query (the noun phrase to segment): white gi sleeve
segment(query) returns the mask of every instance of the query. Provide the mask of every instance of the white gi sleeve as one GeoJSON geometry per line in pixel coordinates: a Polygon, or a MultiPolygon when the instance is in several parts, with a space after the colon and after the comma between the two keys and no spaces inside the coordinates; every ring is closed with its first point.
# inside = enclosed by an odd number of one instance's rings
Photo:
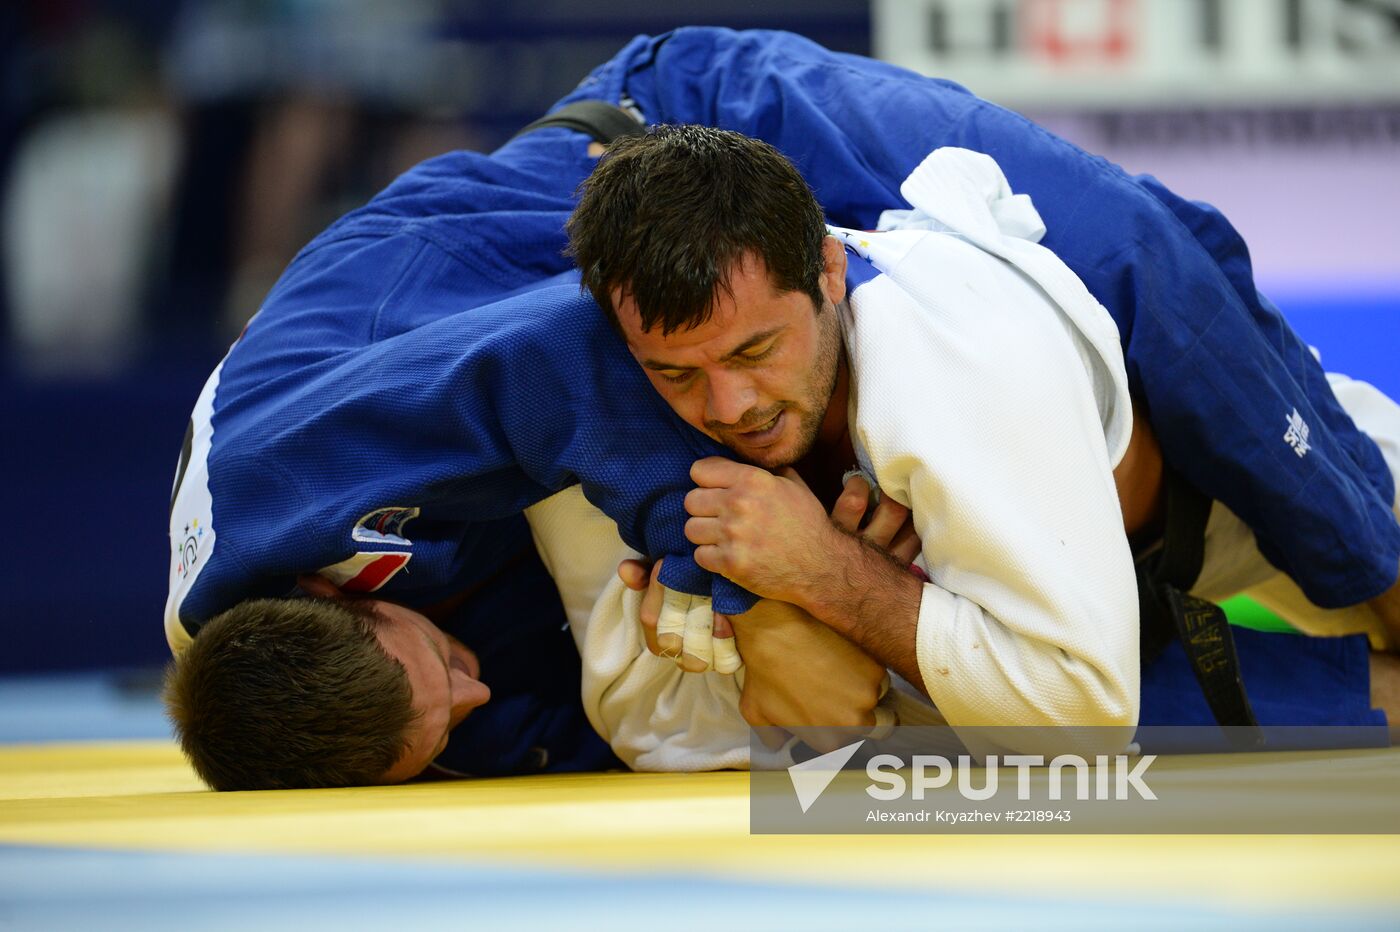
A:
{"type": "Polygon", "coordinates": [[[739,710],[740,684],[732,675],[683,673],[670,659],[653,656],[646,647],[639,619],[641,594],[625,588],[615,573],[620,560],[638,557],[619,537],[614,523],[585,500],[579,487],[568,488],[528,509],[525,513],[543,561],[557,584],[582,661],[582,699],[589,721],[630,769],[646,771],[695,771],[749,767],[750,760],[749,729],[739,710]]]}
{"type": "Polygon", "coordinates": [[[954,234],[924,233],[896,266],[853,290],[845,329],[852,370],[851,415],[854,440],[885,493],[911,508],[931,583],[924,586],[917,631],[917,661],[929,696],[952,725],[1136,725],[1139,699],[1138,617],[1135,577],[1112,475],[1110,452],[1083,347],[1035,279],[954,234]]]}

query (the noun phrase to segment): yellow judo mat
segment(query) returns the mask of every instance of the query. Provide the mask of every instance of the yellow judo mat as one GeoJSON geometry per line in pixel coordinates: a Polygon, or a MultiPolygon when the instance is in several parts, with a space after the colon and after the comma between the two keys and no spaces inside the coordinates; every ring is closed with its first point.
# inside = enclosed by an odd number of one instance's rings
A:
{"type": "MultiPolygon", "coordinates": [[[[519,928],[563,905],[579,928],[597,890],[615,888],[620,902],[635,902],[638,890],[649,890],[679,911],[673,919],[649,925],[616,913],[598,928],[687,928],[695,895],[747,900],[758,890],[788,904],[764,928],[825,928],[834,915],[819,902],[837,891],[858,892],[861,911],[914,896],[933,898],[915,914],[944,908],[955,929],[1019,903],[1041,925],[1070,928],[1127,923],[1136,928],[1173,927],[1175,919],[1214,920],[1233,928],[1400,928],[1400,839],[1395,836],[1196,835],[1069,836],[750,835],[747,773],[561,775],[352,789],[215,794],[206,790],[168,740],[0,746],[0,846],[8,846],[11,869],[74,851],[180,856],[151,869],[199,863],[198,856],[256,855],[249,863],[274,863],[281,883],[304,857],[373,858],[375,864],[422,870],[449,867],[484,870],[519,887],[519,928]],[[545,905],[530,894],[559,876],[584,880],[545,905]],[[572,914],[566,900],[588,889],[572,914]]],[[[14,870],[0,875],[0,928],[6,927],[6,899],[20,898],[19,916],[29,915],[14,870]]],[[[1208,779],[1211,761],[1175,760],[1175,773],[1208,779]]],[[[120,858],[91,869],[99,877],[122,871],[120,858]]],[[[241,895],[252,902],[265,882],[255,879],[241,895]]],[[[69,873],[61,859],[48,869],[69,873]]],[[[729,928],[749,928],[736,916],[729,928]]]]}

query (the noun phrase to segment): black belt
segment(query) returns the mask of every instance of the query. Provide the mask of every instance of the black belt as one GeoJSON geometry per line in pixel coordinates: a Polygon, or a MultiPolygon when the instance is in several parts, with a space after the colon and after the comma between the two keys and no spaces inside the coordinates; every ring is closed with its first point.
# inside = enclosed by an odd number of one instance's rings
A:
{"type": "Polygon", "coordinates": [[[647,128],[625,110],[611,104],[597,100],[583,100],[569,104],[527,125],[515,136],[520,136],[538,129],[553,126],[559,126],[586,133],[595,141],[606,145],[623,136],[644,134],[647,128]]]}
{"type": "Polygon", "coordinates": [[[1180,640],[1214,718],[1221,726],[1250,726],[1255,730],[1236,734],[1247,746],[1262,743],[1257,722],[1240,675],[1237,651],[1227,618],[1219,605],[1187,594],[1199,577],[1204,557],[1204,534],[1212,502],[1168,467],[1163,474],[1166,491],[1166,523],[1162,547],[1136,564],[1141,624],[1141,656],[1144,667],[1160,655],[1174,637],[1180,640]]]}

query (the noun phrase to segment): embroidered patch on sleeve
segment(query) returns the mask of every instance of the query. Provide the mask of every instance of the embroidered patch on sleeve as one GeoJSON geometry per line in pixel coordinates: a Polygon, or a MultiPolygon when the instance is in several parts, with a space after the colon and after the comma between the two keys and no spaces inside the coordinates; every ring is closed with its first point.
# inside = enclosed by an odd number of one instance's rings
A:
{"type": "Polygon", "coordinates": [[[403,534],[405,525],[420,514],[419,507],[384,507],[370,512],[359,519],[352,530],[352,539],[358,542],[407,546],[413,545],[403,534]]]}

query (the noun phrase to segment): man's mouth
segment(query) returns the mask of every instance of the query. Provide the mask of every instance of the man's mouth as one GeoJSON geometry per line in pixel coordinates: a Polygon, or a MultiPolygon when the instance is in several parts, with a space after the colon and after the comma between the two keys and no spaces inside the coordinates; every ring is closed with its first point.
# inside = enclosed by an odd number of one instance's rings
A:
{"type": "Polygon", "coordinates": [[[770,420],[750,430],[735,432],[735,436],[750,446],[766,446],[776,441],[782,433],[782,429],[785,422],[785,410],[780,409],[770,420]]]}

